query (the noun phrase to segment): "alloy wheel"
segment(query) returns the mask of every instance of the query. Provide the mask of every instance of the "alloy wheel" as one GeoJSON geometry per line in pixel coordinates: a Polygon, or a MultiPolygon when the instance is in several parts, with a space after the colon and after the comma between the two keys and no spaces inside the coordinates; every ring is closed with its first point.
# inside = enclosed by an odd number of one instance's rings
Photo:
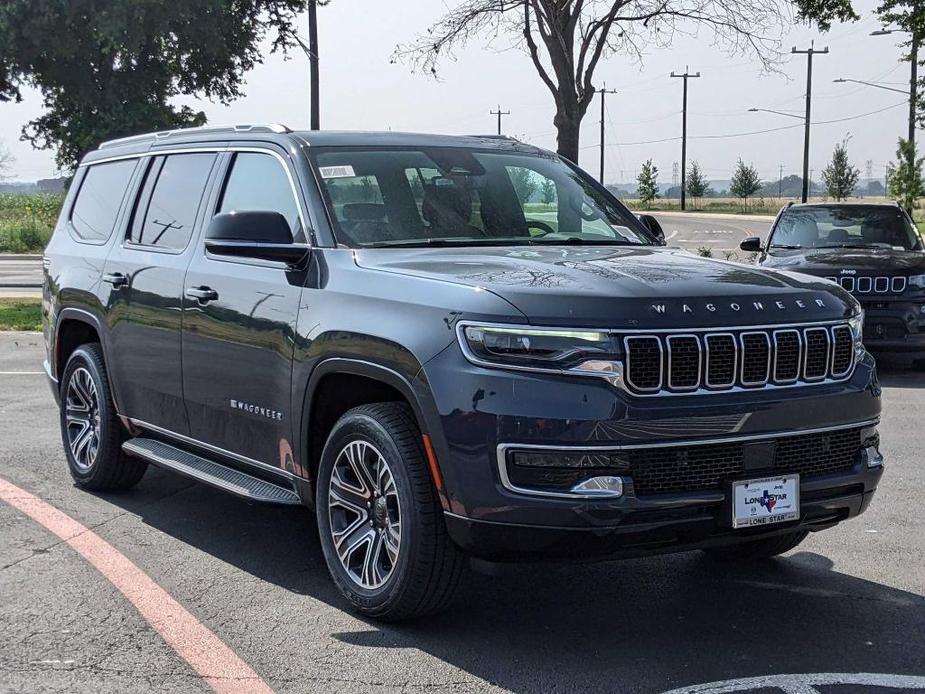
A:
{"type": "Polygon", "coordinates": [[[101,436],[101,422],[98,392],[90,372],[85,367],[79,367],[73,371],[68,382],[65,398],[66,416],[66,428],[68,443],[75,465],[80,471],[85,472],[93,466],[99,451],[101,436]]]}
{"type": "Polygon", "coordinates": [[[335,459],[328,490],[328,507],[330,530],[339,561],[352,581],[364,589],[377,589],[386,583],[393,573],[399,557],[402,535],[401,510],[398,492],[390,467],[379,450],[368,441],[357,439],[346,444],[335,459]]]}

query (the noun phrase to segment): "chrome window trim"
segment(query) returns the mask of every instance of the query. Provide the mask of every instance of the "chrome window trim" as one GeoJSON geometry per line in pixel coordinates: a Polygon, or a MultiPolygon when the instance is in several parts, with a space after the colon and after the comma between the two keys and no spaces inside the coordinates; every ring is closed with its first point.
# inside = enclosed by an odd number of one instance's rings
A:
{"type": "Polygon", "coordinates": [[[739,343],[741,347],[742,356],[739,374],[739,381],[742,386],[749,387],[763,386],[769,382],[771,375],[772,346],[770,338],[767,332],[763,331],[744,331],[739,334],[739,343]],[[764,379],[759,381],[746,381],[745,378],[745,338],[751,335],[758,335],[764,338],[767,346],[767,361],[764,379]]]}
{"type": "Polygon", "coordinates": [[[833,326],[830,328],[831,336],[830,360],[829,367],[829,374],[834,378],[842,378],[847,374],[852,372],[854,368],[856,359],[856,350],[854,346],[854,336],[849,326],[845,325],[843,326],[833,326]],[[845,371],[838,373],[835,372],[834,364],[835,356],[836,332],[840,330],[847,331],[851,346],[849,364],[845,371]]]}
{"type": "Polygon", "coordinates": [[[704,336],[704,347],[706,354],[706,370],[703,383],[707,389],[714,388],[719,388],[728,389],[735,386],[738,372],[738,358],[739,352],[735,335],[727,332],[718,332],[716,333],[709,333],[704,336]],[[727,383],[711,383],[709,379],[709,362],[710,354],[709,341],[711,337],[727,337],[731,340],[733,348],[733,357],[732,380],[727,383]]]}
{"type": "Polygon", "coordinates": [[[880,417],[865,421],[784,432],[738,435],[705,439],[662,441],[648,443],[603,445],[563,444],[499,443],[496,448],[496,464],[501,485],[505,490],[517,494],[552,499],[591,499],[607,502],[619,497],[612,497],[543,491],[520,487],[512,483],[507,472],[507,452],[511,450],[538,450],[561,451],[571,453],[585,451],[592,453],[618,452],[629,450],[699,446],[785,438],[880,425],[880,417]]]}
{"type": "Polygon", "coordinates": [[[772,381],[777,384],[792,384],[800,380],[801,369],[803,358],[803,336],[800,330],[794,329],[773,330],[772,336],[774,352],[772,381]],[[777,377],[778,363],[778,335],[783,333],[794,333],[797,337],[797,361],[796,376],[791,379],[781,379],[777,377]]]}
{"type": "Polygon", "coordinates": [[[818,327],[812,327],[804,329],[804,335],[803,376],[803,380],[810,383],[817,383],[824,380],[829,376],[831,355],[832,349],[831,337],[828,328],[820,326],[818,327]],[[809,351],[809,334],[820,331],[825,335],[826,341],[826,357],[825,362],[826,366],[825,373],[821,376],[808,376],[806,371],[808,363],[809,351]]]}
{"type": "Polygon", "coordinates": [[[893,276],[891,283],[891,288],[892,292],[897,293],[902,293],[906,290],[907,286],[907,276],[893,276]],[[899,284],[899,288],[897,288],[897,283],[899,284]]]}
{"type": "Polygon", "coordinates": [[[647,334],[643,335],[631,335],[623,338],[624,346],[624,357],[625,365],[624,378],[627,384],[636,391],[642,394],[654,394],[661,390],[664,380],[665,351],[660,338],[654,334],[647,334]],[[631,340],[642,340],[650,340],[654,339],[659,349],[659,381],[657,386],[653,387],[643,388],[633,384],[630,377],[631,369],[630,351],[629,346],[631,340]]]}
{"type": "Polygon", "coordinates": [[[874,278],[874,293],[886,293],[890,291],[890,281],[888,277],[882,276],[878,276],[874,278]],[[881,281],[885,284],[881,290],[880,286],[881,281]]]}
{"type": "Polygon", "coordinates": [[[184,443],[202,448],[216,454],[223,455],[240,463],[247,465],[290,479],[300,479],[295,474],[272,465],[258,461],[185,435],[180,434],[135,418],[125,417],[131,424],[145,430],[149,430],[184,443]]]}
{"type": "MultiPolygon", "coordinates": [[[[703,375],[703,346],[699,337],[695,334],[674,334],[666,337],[667,352],[668,356],[667,363],[667,374],[668,388],[673,389],[680,392],[697,390],[701,386],[703,375]],[[684,338],[692,338],[696,342],[698,354],[696,383],[692,386],[676,386],[672,384],[672,348],[671,341],[684,338]]],[[[630,372],[627,364],[627,374],[630,372]]]]}
{"type": "Polygon", "coordinates": [[[871,293],[873,288],[873,281],[871,277],[858,277],[856,286],[858,293],[871,293]],[[862,289],[861,284],[866,281],[867,285],[867,289],[862,289]]]}

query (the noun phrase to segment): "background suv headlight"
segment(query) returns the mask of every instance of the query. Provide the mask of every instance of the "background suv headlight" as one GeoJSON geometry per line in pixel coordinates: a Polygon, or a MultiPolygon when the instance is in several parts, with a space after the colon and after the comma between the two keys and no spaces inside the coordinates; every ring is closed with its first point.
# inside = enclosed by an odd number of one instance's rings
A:
{"type": "Polygon", "coordinates": [[[907,278],[908,284],[911,288],[912,287],[919,289],[925,289],[925,274],[918,275],[912,275],[907,278]]]}
{"type": "Polygon", "coordinates": [[[462,350],[469,361],[484,366],[547,372],[572,373],[578,375],[590,375],[612,378],[622,376],[622,352],[618,338],[611,334],[603,331],[460,323],[457,332],[462,350]]]}

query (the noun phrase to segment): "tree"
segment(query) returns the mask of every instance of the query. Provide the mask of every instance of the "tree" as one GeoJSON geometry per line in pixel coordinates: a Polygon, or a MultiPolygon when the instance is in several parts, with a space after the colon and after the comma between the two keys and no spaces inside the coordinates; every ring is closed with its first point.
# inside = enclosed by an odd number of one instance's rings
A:
{"type": "Polygon", "coordinates": [[[756,169],[753,165],[746,165],[740,157],[730,182],[730,192],[735,196],[743,199],[746,211],[748,198],[759,190],[762,184],[758,173],[756,169]]]}
{"type": "Polygon", "coordinates": [[[541,193],[543,202],[547,205],[549,205],[556,201],[557,197],[557,191],[553,180],[546,178],[541,185],[541,193]]]}
{"type": "Polygon", "coordinates": [[[11,153],[0,143],[0,180],[4,180],[9,177],[9,173],[15,160],[11,153]]]}
{"type": "Polygon", "coordinates": [[[539,186],[533,172],[529,169],[518,167],[510,167],[510,178],[516,193],[522,205],[529,202],[536,192],[539,186]]]}
{"type": "Polygon", "coordinates": [[[702,170],[696,160],[691,163],[688,171],[686,184],[687,192],[691,197],[698,200],[704,197],[710,189],[709,183],[703,174],[702,170]]]}
{"type": "Polygon", "coordinates": [[[649,210],[652,202],[659,197],[657,180],[658,170],[650,158],[642,165],[642,169],[637,177],[638,188],[637,189],[637,196],[640,202],[649,210]]]}
{"type": "Polygon", "coordinates": [[[649,46],[666,47],[676,34],[696,35],[708,29],[714,41],[733,51],[752,51],[768,68],[779,59],[778,37],[791,26],[794,15],[802,21],[815,23],[826,31],[833,21],[857,20],[850,0],[457,0],[445,14],[409,44],[398,45],[392,60],[408,59],[414,69],[436,75],[439,58],[453,58],[455,51],[477,35],[485,34],[527,53],[538,75],[551,94],[555,107],[553,123],[557,131],[557,152],[575,162],[579,153],[579,127],[596,92],[594,73],[602,58],[621,53],[640,61],[649,46]]]}
{"type": "Polygon", "coordinates": [[[308,0],[89,0],[7,0],[0,5],[0,101],[21,101],[23,87],[30,86],[40,89],[46,111],[23,128],[23,137],[39,149],[56,149],[56,162],[64,169],[72,169],[83,152],[107,138],[132,133],[204,124],[205,113],[171,102],[177,96],[203,97],[226,103],[242,94],[243,74],[263,59],[262,39],[273,35],[272,50],[285,50],[294,44],[294,23],[308,0]]]}
{"type": "Polygon", "coordinates": [[[860,177],[860,170],[849,163],[847,151],[847,143],[844,141],[835,147],[831,162],[822,170],[822,176],[828,195],[838,201],[844,200],[852,195],[860,177]]]}
{"type": "Polygon", "coordinates": [[[925,194],[925,181],[923,181],[923,164],[925,158],[918,156],[909,141],[901,138],[898,143],[897,155],[898,163],[892,163],[888,166],[887,175],[887,183],[889,194],[901,204],[910,214],[915,205],[917,200],[925,194]]]}
{"type": "MultiPolygon", "coordinates": [[[[878,18],[884,26],[893,27],[905,32],[908,38],[901,44],[910,50],[901,59],[906,62],[911,62],[915,53],[919,67],[925,67],[925,52],[923,44],[925,40],[925,5],[919,0],[881,0],[875,11],[878,18]],[[917,44],[917,50],[913,51],[913,39],[917,44]]],[[[917,88],[916,109],[916,119],[919,128],[925,128],[925,71],[920,71],[917,88]]]]}

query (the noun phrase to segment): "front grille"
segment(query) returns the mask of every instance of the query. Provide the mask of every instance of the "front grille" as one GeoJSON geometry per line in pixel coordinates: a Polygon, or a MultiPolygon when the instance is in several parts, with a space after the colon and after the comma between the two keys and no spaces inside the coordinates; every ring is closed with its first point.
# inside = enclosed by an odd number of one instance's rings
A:
{"type": "Polygon", "coordinates": [[[907,286],[907,278],[903,276],[895,276],[891,277],[885,276],[836,276],[826,278],[836,283],[849,292],[856,294],[902,294],[907,286]]]}
{"type": "Polygon", "coordinates": [[[632,477],[636,496],[691,492],[721,489],[727,481],[779,474],[800,474],[802,479],[824,474],[849,470],[855,465],[856,457],[861,445],[861,427],[829,432],[798,435],[760,441],[735,442],[703,445],[622,450],[618,455],[629,465],[629,471],[621,473],[632,477]],[[747,463],[748,450],[757,443],[774,446],[773,463],[768,467],[753,470],[747,463]]]}
{"type": "Polygon", "coordinates": [[[847,323],[833,326],[814,326],[715,332],[700,332],[695,334],[637,335],[625,337],[626,361],[626,382],[631,390],[646,395],[662,392],[722,391],[737,387],[758,388],[768,385],[787,385],[801,382],[808,383],[849,377],[854,365],[854,342],[847,323]]]}

